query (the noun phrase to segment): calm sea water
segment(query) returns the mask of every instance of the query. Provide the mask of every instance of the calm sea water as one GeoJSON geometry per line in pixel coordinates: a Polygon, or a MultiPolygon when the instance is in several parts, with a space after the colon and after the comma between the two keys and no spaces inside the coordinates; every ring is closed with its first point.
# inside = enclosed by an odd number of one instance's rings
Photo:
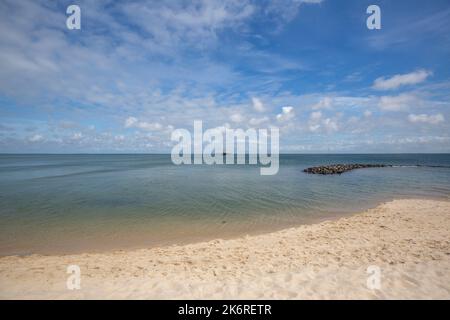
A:
{"type": "Polygon", "coordinates": [[[375,206],[380,202],[394,198],[421,197],[450,199],[450,154],[427,154],[409,155],[281,155],[279,173],[274,176],[260,176],[258,166],[219,165],[174,166],[169,155],[0,155],[0,255],[40,253],[67,253],[164,245],[263,232],[339,216],[375,206]],[[380,163],[396,165],[400,167],[373,169],[360,169],[337,176],[307,175],[301,171],[306,167],[333,163],[380,163]],[[416,167],[417,164],[442,167],[416,167]]]}

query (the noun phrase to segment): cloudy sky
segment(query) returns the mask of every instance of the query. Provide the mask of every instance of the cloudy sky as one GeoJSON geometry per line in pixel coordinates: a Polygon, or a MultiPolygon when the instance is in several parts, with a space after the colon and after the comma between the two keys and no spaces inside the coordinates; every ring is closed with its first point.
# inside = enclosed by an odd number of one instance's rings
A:
{"type": "Polygon", "coordinates": [[[353,0],[232,0],[161,1],[1,0],[0,5],[0,152],[141,152],[146,153],[171,152],[170,132],[177,128],[191,129],[194,120],[203,120],[204,127],[257,128],[280,127],[280,151],[287,153],[342,152],[450,152],[450,5],[448,0],[419,1],[415,0],[377,1],[353,0]],[[65,10],[72,3],[81,7],[81,30],[67,30],[65,10]],[[382,30],[367,30],[367,8],[371,4],[379,4],[382,16],[382,30]]]}

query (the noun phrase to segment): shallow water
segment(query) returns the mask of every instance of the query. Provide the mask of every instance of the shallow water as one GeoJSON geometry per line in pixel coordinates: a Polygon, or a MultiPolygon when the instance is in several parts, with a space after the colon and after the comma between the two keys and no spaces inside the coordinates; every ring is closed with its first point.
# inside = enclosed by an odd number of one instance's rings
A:
{"type": "Polygon", "coordinates": [[[269,231],[339,216],[375,206],[380,202],[394,198],[421,197],[450,199],[450,154],[407,155],[281,155],[279,173],[274,176],[260,176],[259,166],[239,165],[209,165],[174,166],[169,155],[0,155],[0,255],[40,253],[66,253],[164,245],[269,231]],[[307,175],[301,171],[306,167],[334,163],[381,163],[395,165],[391,168],[360,169],[336,176],[307,175]]]}

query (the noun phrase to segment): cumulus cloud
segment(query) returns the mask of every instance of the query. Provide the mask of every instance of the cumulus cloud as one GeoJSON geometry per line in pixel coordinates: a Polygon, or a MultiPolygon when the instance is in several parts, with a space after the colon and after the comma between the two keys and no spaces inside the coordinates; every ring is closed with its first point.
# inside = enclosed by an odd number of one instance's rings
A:
{"type": "Polygon", "coordinates": [[[427,70],[418,70],[411,73],[405,74],[401,74],[395,75],[389,78],[381,77],[375,80],[374,85],[373,83],[373,88],[377,90],[391,90],[396,89],[402,86],[408,85],[412,85],[420,83],[426,80],[430,76],[432,75],[432,72],[427,70]]]}
{"type": "Polygon", "coordinates": [[[284,106],[286,107],[282,107],[282,112],[276,116],[277,120],[281,122],[285,122],[291,120],[295,117],[295,112],[293,107],[291,106],[284,106]]]}
{"type": "Polygon", "coordinates": [[[416,115],[417,114],[411,114],[408,116],[408,120],[412,123],[418,123],[437,124],[445,121],[445,117],[441,114],[431,115],[424,114],[420,114],[416,115]]]}
{"type": "Polygon", "coordinates": [[[128,117],[125,122],[125,128],[129,128],[133,127],[137,122],[138,124],[138,119],[135,117],[128,117]]]}
{"type": "Polygon", "coordinates": [[[308,123],[308,127],[309,131],[313,132],[324,131],[328,133],[334,132],[339,130],[338,124],[336,120],[331,118],[323,118],[323,115],[321,111],[316,111],[311,113],[309,119],[308,123]]]}
{"type": "Polygon", "coordinates": [[[381,110],[388,111],[403,111],[408,109],[413,103],[417,102],[417,98],[413,95],[409,94],[400,94],[402,95],[394,96],[382,96],[379,100],[379,101],[378,105],[381,110]]]}
{"type": "Polygon", "coordinates": [[[338,131],[338,125],[336,121],[330,118],[327,118],[323,120],[323,125],[326,131],[329,132],[333,132],[338,131]]]}
{"type": "Polygon", "coordinates": [[[322,117],[322,112],[318,111],[316,111],[311,113],[309,121],[309,131],[314,132],[320,129],[320,121],[322,117]]]}
{"type": "Polygon", "coordinates": [[[164,129],[163,125],[157,122],[152,122],[152,123],[144,121],[140,121],[135,117],[128,117],[125,121],[125,128],[136,128],[148,131],[158,131],[164,129]]]}
{"type": "Polygon", "coordinates": [[[318,120],[322,118],[322,112],[318,111],[314,112],[312,112],[310,116],[310,119],[313,120],[318,120]]]}
{"type": "Polygon", "coordinates": [[[115,141],[117,142],[121,142],[125,141],[125,136],[123,135],[116,135],[114,138],[115,141]]]}
{"type": "Polygon", "coordinates": [[[245,119],[245,117],[240,113],[233,113],[230,117],[230,119],[232,122],[239,123],[243,122],[245,119]]]}
{"type": "Polygon", "coordinates": [[[258,126],[269,121],[269,119],[266,115],[265,117],[257,118],[252,118],[249,120],[249,124],[252,126],[258,126]]]}
{"type": "Polygon", "coordinates": [[[315,110],[325,109],[329,109],[332,107],[333,99],[329,97],[322,98],[319,102],[312,106],[312,109],[315,110]]]}
{"type": "Polygon", "coordinates": [[[44,140],[44,137],[43,136],[39,134],[36,134],[32,136],[29,139],[30,142],[40,142],[44,140]]]}
{"type": "Polygon", "coordinates": [[[265,108],[262,102],[257,98],[253,97],[252,100],[252,104],[254,109],[259,112],[264,112],[265,110],[265,108]]]}
{"type": "Polygon", "coordinates": [[[77,132],[73,134],[71,138],[71,139],[76,141],[77,140],[81,140],[83,138],[83,134],[81,132],[77,132]]]}

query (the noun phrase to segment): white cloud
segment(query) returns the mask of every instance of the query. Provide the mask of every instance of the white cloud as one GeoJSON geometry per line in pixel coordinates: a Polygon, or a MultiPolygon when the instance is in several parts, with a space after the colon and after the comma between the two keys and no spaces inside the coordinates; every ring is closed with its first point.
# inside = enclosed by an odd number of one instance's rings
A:
{"type": "Polygon", "coordinates": [[[123,135],[116,135],[114,138],[114,140],[118,142],[122,142],[125,141],[125,136],[123,135]]]}
{"type": "Polygon", "coordinates": [[[36,134],[31,137],[29,139],[30,142],[38,142],[43,141],[44,137],[43,136],[39,134],[36,134]]]}
{"type": "Polygon", "coordinates": [[[338,125],[336,121],[330,118],[325,118],[323,122],[323,126],[324,126],[326,131],[329,132],[333,132],[338,131],[338,125]]]}
{"type": "Polygon", "coordinates": [[[315,111],[310,114],[309,122],[308,123],[308,127],[309,131],[313,132],[322,131],[329,132],[327,133],[338,131],[339,129],[338,124],[336,120],[331,118],[327,118],[323,119],[323,115],[321,111],[315,111]]]}
{"type": "Polygon", "coordinates": [[[163,125],[157,122],[151,122],[153,123],[143,121],[139,121],[136,117],[128,117],[125,121],[125,128],[136,128],[148,131],[159,131],[165,128],[163,125]]]}
{"type": "Polygon", "coordinates": [[[226,133],[226,129],[230,129],[231,127],[229,123],[226,123],[223,125],[208,129],[211,130],[213,132],[215,132],[220,135],[224,135],[226,133]]]}
{"type": "Polygon", "coordinates": [[[256,126],[261,125],[261,124],[269,121],[269,119],[266,115],[265,117],[259,118],[252,118],[249,120],[249,124],[252,126],[256,126]]]}
{"type": "Polygon", "coordinates": [[[83,134],[81,132],[77,132],[73,134],[71,138],[73,140],[81,140],[83,138],[83,134]]]}
{"type": "Polygon", "coordinates": [[[318,131],[320,129],[321,125],[320,126],[320,121],[322,117],[322,112],[318,111],[314,111],[316,112],[312,112],[310,116],[309,125],[308,127],[309,131],[314,132],[318,131]]]}
{"type": "Polygon", "coordinates": [[[310,119],[313,120],[317,120],[321,119],[322,115],[322,112],[318,111],[314,112],[312,112],[310,116],[310,119]]]}
{"type": "Polygon", "coordinates": [[[146,122],[139,122],[138,124],[138,128],[149,131],[158,131],[162,129],[163,129],[163,127],[160,123],[156,122],[152,123],[146,122]]]}
{"type": "Polygon", "coordinates": [[[320,128],[320,124],[311,124],[309,125],[309,129],[311,132],[315,132],[319,130],[320,128]]]}
{"type": "Polygon", "coordinates": [[[231,115],[230,118],[231,121],[236,123],[240,123],[244,121],[245,119],[245,117],[240,113],[235,113],[231,115]]]}
{"type": "Polygon", "coordinates": [[[283,24],[290,21],[295,18],[298,13],[300,6],[304,4],[319,4],[323,2],[323,0],[272,0],[267,2],[269,6],[263,8],[263,12],[273,20],[273,27],[275,32],[280,30],[283,24]]]}
{"type": "Polygon", "coordinates": [[[387,143],[394,144],[426,144],[436,142],[441,143],[450,141],[450,137],[440,136],[420,136],[418,137],[410,137],[395,139],[388,141],[387,142],[387,143]]]}
{"type": "Polygon", "coordinates": [[[314,110],[327,109],[331,109],[333,101],[333,99],[329,97],[324,97],[326,98],[321,99],[318,103],[312,106],[313,111],[314,110]]]}
{"type": "Polygon", "coordinates": [[[377,90],[393,90],[405,85],[412,85],[420,83],[426,80],[430,76],[432,75],[432,72],[427,70],[418,70],[411,73],[399,75],[395,75],[389,78],[381,77],[375,80],[374,85],[373,83],[373,88],[377,90]]]}
{"type": "Polygon", "coordinates": [[[407,110],[411,105],[417,101],[417,97],[413,95],[409,94],[400,94],[402,95],[394,96],[382,96],[379,101],[378,106],[379,106],[381,110],[388,111],[400,111],[407,110]]]}
{"type": "Polygon", "coordinates": [[[283,122],[288,121],[294,118],[295,116],[295,112],[293,107],[291,106],[284,106],[286,107],[282,107],[282,113],[277,115],[276,117],[278,121],[283,122]]]}
{"type": "MultiPolygon", "coordinates": [[[[55,119],[69,118],[78,125],[65,124],[49,131],[45,122],[37,122],[35,131],[25,131],[25,124],[14,125],[16,132],[1,131],[0,149],[26,147],[55,151],[66,146],[69,150],[143,151],[168,151],[163,145],[170,140],[166,133],[173,129],[169,123],[179,128],[189,127],[194,119],[203,119],[206,127],[214,127],[230,121],[230,115],[240,113],[232,118],[241,122],[239,126],[268,126],[275,124],[293,131],[280,137],[285,143],[303,143],[302,139],[311,141],[312,149],[343,140],[347,144],[352,138],[339,135],[330,135],[325,139],[320,135],[308,135],[307,131],[330,132],[339,130],[350,133],[348,122],[327,112],[331,109],[340,110],[360,132],[362,128],[377,141],[392,132],[403,136],[418,129],[405,119],[409,113],[428,113],[423,110],[370,118],[364,110],[376,111],[377,105],[387,109],[402,109],[422,98],[421,103],[435,114],[441,112],[447,120],[448,100],[446,95],[436,95],[428,88],[415,92],[415,99],[403,101],[398,97],[387,97],[382,100],[378,97],[346,96],[349,92],[311,92],[303,95],[279,89],[284,87],[284,70],[297,70],[309,61],[300,63],[282,55],[278,56],[266,46],[249,46],[244,53],[240,46],[255,36],[260,36],[259,41],[269,41],[272,27],[254,29],[254,25],[265,24],[271,20],[286,21],[298,14],[298,3],[320,3],[320,1],[282,0],[259,1],[249,0],[232,0],[225,2],[214,0],[197,0],[185,2],[123,2],[107,5],[110,1],[86,2],[84,14],[87,21],[96,21],[90,28],[83,29],[83,36],[77,42],[65,28],[65,15],[57,7],[47,5],[42,1],[26,1],[2,0],[0,4],[0,25],[3,32],[0,38],[0,94],[20,100],[27,96],[39,110],[57,110],[47,103],[50,95],[59,107],[55,119]],[[223,33],[238,41],[227,42],[227,47],[233,48],[232,59],[217,59],[215,51],[223,33]],[[250,70],[265,71],[256,78],[235,67],[237,59],[250,70]],[[288,106],[278,112],[264,113],[272,110],[272,106],[288,106]],[[97,129],[87,129],[85,123],[96,123],[97,129]],[[137,8],[143,7],[147,12],[132,9],[133,4],[137,8]],[[310,111],[320,111],[314,115],[309,119],[310,111]],[[126,136],[126,143],[118,143],[126,136]],[[264,47],[264,52],[257,50],[264,47]]],[[[437,135],[448,132],[448,122],[440,126],[424,126],[421,130],[424,134],[437,135]]],[[[357,73],[346,80],[359,78],[357,73]]]]}
{"type": "Polygon", "coordinates": [[[203,47],[208,46],[217,41],[217,33],[226,28],[237,28],[250,17],[255,13],[255,5],[246,0],[242,1],[234,0],[224,2],[215,0],[194,0],[189,2],[179,1],[162,2],[162,1],[137,2],[125,3],[122,7],[124,13],[138,26],[150,36],[149,38],[163,48],[168,48],[188,45],[192,46],[203,47]]]}
{"type": "Polygon", "coordinates": [[[138,119],[134,117],[130,117],[126,119],[125,124],[125,128],[130,128],[134,126],[138,121],[138,119]]]}
{"type": "Polygon", "coordinates": [[[368,110],[367,109],[364,113],[364,116],[367,117],[371,117],[372,116],[372,112],[368,110]]]}
{"type": "Polygon", "coordinates": [[[416,115],[417,114],[411,114],[408,116],[408,120],[412,123],[418,123],[437,124],[445,121],[445,117],[441,114],[431,115],[424,114],[420,114],[416,115]]]}
{"type": "Polygon", "coordinates": [[[265,110],[265,108],[262,102],[257,98],[253,97],[252,100],[252,104],[254,109],[259,112],[264,112],[265,110]]]}

